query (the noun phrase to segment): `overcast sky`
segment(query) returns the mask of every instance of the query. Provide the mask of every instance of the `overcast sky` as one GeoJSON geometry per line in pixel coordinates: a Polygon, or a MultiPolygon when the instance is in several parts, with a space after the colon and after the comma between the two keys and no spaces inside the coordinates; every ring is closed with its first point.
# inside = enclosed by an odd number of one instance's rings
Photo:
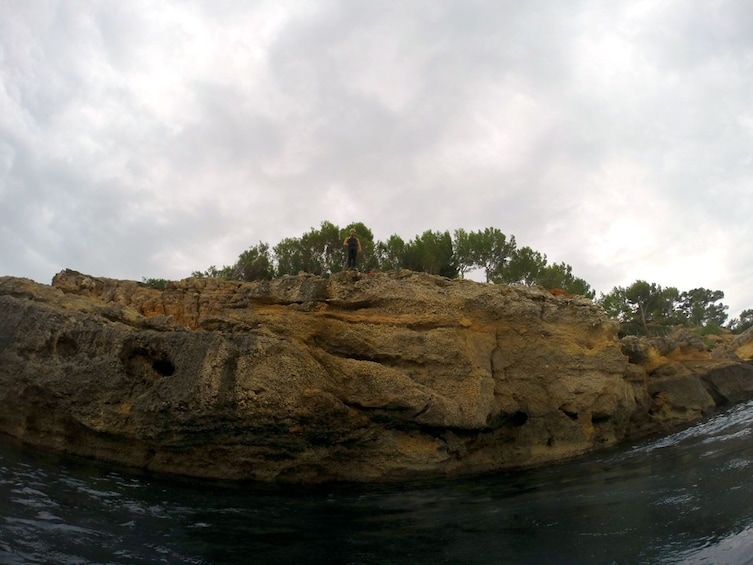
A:
{"type": "Polygon", "coordinates": [[[251,245],[296,237],[328,220],[341,226],[361,220],[381,241],[396,233],[407,240],[425,231],[496,227],[556,262],[565,261],[599,293],[642,279],[683,290],[701,287],[724,291],[731,317],[753,306],[753,36],[753,3],[736,0],[457,0],[281,0],[259,1],[209,0],[0,0],[0,275],[24,276],[46,283],[64,267],[104,277],[181,279],[207,267],[231,264],[251,245]]]}

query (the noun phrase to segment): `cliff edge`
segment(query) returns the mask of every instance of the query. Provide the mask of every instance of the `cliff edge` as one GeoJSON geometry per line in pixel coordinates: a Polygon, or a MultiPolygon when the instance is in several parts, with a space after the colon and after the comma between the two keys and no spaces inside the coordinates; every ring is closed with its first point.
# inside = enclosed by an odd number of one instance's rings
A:
{"type": "Polygon", "coordinates": [[[670,340],[617,339],[617,325],[587,298],[555,296],[545,290],[453,280],[409,271],[369,274],[348,271],[324,278],[309,275],[287,276],[272,281],[238,282],[193,278],[170,283],[161,291],[136,282],[93,277],[67,270],[56,275],[51,286],[8,276],[0,281],[0,432],[34,445],[161,472],[211,478],[311,484],[332,481],[387,481],[466,475],[550,463],[692,423],[723,406],[753,397],[753,337],[745,335],[712,350],[688,336],[670,340]]]}

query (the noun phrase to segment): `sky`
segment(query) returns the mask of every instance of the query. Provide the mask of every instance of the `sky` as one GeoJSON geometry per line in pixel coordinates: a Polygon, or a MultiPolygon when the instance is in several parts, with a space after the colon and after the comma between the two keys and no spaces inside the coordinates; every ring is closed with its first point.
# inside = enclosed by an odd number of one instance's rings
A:
{"type": "Polygon", "coordinates": [[[381,241],[396,233],[407,241],[425,231],[496,228],[556,263],[565,262],[599,294],[641,279],[683,291],[699,287],[724,291],[731,318],[753,305],[753,174],[753,3],[736,0],[310,0],[128,0],[0,0],[0,275],[27,277],[46,284],[65,267],[96,276],[135,280],[187,278],[193,271],[233,264],[247,247],[299,236],[327,220],[341,226],[362,221],[381,241]]]}

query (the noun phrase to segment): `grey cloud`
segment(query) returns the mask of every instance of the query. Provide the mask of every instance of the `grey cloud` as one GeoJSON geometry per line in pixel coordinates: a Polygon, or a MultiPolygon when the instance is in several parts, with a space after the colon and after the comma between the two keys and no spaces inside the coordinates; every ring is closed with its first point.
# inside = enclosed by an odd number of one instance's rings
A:
{"type": "Polygon", "coordinates": [[[52,2],[39,9],[29,4],[0,4],[0,219],[3,223],[2,270],[48,279],[57,264],[108,276],[186,276],[191,270],[232,262],[243,249],[261,240],[273,243],[330,219],[340,224],[361,219],[383,239],[395,232],[407,239],[427,229],[478,229],[493,225],[556,260],[572,264],[575,272],[601,291],[658,273],[688,282],[656,281],[687,288],[728,281],[738,306],[752,299],[736,280],[749,270],[750,154],[753,119],[749,110],[751,10],[740,2],[638,4],[633,2],[469,1],[350,2],[193,2],[132,2],[116,4],[52,2]],[[719,273],[694,272],[687,255],[709,256],[711,245],[736,244],[736,251],[717,256],[719,273]]]}

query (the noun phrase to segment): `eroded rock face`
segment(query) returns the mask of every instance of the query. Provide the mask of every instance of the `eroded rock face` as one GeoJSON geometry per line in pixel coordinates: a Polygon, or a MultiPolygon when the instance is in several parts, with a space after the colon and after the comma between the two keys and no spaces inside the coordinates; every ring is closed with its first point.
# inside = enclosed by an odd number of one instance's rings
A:
{"type": "Polygon", "coordinates": [[[739,336],[713,336],[717,343],[713,350],[703,339],[687,328],[679,328],[665,337],[650,338],[626,337],[621,340],[622,350],[637,373],[642,375],[649,401],[647,417],[636,419],[632,432],[638,435],[670,431],[708,415],[717,409],[750,399],[753,395],[753,366],[750,361],[753,354],[753,331],[739,336]]]}
{"type": "Polygon", "coordinates": [[[739,358],[699,356],[688,361],[644,344],[618,341],[615,324],[587,299],[554,295],[542,290],[446,279],[407,271],[369,275],[349,271],[327,278],[302,275],[253,284],[194,278],[172,283],[162,292],[132,281],[118,281],[64,271],[48,286],[17,278],[0,278],[0,402],[0,431],[33,444],[162,472],[205,477],[285,482],[384,481],[478,473],[556,461],[691,422],[720,406],[753,396],[751,368],[739,358]]]}

